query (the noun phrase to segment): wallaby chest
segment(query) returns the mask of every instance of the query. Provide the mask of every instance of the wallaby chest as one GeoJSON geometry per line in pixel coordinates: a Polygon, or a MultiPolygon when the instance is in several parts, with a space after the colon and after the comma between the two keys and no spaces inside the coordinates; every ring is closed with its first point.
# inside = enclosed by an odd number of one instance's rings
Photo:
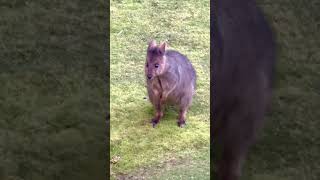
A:
{"type": "Polygon", "coordinates": [[[167,74],[160,76],[154,79],[150,84],[152,93],[154,96],[158,96],[163,100],[169,100],[169,102],[172,98],[173,95],[174,97],[176,93],[176,89],[179,82],[179,78],[177,74],[167,73],[167,74]]]}

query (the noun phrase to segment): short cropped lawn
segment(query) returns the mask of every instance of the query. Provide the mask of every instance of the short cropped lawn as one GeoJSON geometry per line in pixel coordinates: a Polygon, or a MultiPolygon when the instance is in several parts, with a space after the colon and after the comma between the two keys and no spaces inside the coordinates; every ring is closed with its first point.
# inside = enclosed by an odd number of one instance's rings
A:
{"type": "Polygon", "coordinates": [[[111,143],[110,153],[111,161],[111,173],[113,178],[128,177],[140,177],[145,176],[150,178],[154,176],[165,179],[170,176],[178,178],[193,176],[197,179],[209,179],[209,145],[210,133],[209,112],[210,86],[209,50],[210,46],[209,1],[197,1],[191,0],[187,1],[167,0],[162,1],[154,0],[150,1],[144,0],[137,1],[123,0],[112,0],[110,11],[110,75],[111,143]],[[156,128],[152,128],[150,121],[154,114],[154,110],[147,97],[144,69],[147,43],[151,38],[160,41],[167,41],[170,47],[186,55],[194,65],[197,73],[197,92],[192,105],[187,115],[187,126],[179,129],[176,123],[178,113],[176,109],[169,107],[164,118],[156,128]],[[161,172],[162,176],[157,175],[158,169],[165,166],[169,168],[161,172]],[[201,166],[204,172],[198,171],[201,166]]]}

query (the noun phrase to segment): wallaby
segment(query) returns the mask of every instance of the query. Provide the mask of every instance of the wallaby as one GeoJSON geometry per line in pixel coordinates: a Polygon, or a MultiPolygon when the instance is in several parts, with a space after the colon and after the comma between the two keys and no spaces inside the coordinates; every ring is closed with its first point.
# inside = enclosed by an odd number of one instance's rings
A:
{"type": "Polygon", "coordinates": [[[154,128],[160,121],[164,114],[164,106],[167,104],[172,104],[178,106],[180,111],[179,113],[178,122],[177,122],[179,127],[184,127],[186,120],[186,114],[188,109],[191,104],[193,95],[195,94],[196,82],[196,74],[194,69],[187,57],[176,51],[172,50],[167,50],[166,47],[167,46],[165,42],[161,43],[158,47],[155,40],[150,41],[148,46],[147,53],[145,68],[145,72],[147,84],[147,88],[149,99],[153,105],[156,111],[155,116],[151,121],[154,128]]]}
{"type": "Polygon", "coordinates": [[[217,159],[217,172],[219,180],[239,180],[241,173],[241,168],[250,147],[256,139],[257,133],[261,128],[263,124],[264,115],[270,100],[274,74],[275,58],[275,45],[272,31],[259,8],[254,0],[211,0],[213,7],[211,14],[215,13],[215,16],[211,16],[211,37],[213,37],[211,44],[211,53],[213,56],[211,63],[212,70],[211,77],[213,83],[211,86],[213,94],[211,96],[213,131],[213,143],[215,148],[213,152],[217,159]]]}

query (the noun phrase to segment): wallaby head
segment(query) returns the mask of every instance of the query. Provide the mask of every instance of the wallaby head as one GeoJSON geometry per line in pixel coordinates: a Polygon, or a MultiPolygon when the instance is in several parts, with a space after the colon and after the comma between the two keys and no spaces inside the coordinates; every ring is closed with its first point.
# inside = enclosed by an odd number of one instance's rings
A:
{"type": "Polygon", "coordinates": [[[145,68],[145,72],[147,79],[151,80],[152,79],[157,76],[158,76],[162,75],[165,71],[166,67],[166,60],[165,55],[166,47],[166,43],[164,42],[159,45],[157,45],[155,40],[151,40],[153,41],[150,41],[148,46],[147,53],[145,68]]]}

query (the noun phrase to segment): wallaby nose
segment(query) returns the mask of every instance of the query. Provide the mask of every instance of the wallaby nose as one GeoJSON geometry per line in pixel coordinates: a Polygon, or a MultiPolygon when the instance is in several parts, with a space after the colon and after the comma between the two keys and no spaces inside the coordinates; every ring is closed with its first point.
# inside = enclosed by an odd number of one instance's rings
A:
{"type": "Polygon", "coordinates": [[[152,77],[151,73],[150,75],[149,73],[147,76],[148,79],[151,79],[152,77]]]}

